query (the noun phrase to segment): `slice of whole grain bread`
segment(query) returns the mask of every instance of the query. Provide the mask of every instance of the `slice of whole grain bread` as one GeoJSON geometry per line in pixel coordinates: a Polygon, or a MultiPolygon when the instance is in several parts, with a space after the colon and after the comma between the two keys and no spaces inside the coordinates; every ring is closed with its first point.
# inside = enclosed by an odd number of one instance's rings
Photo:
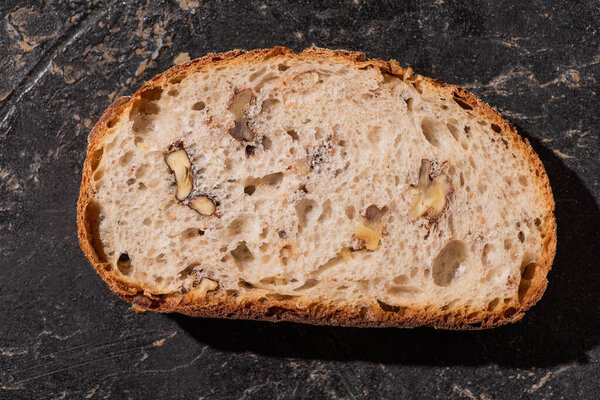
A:
{"type": "Polygon", "coordinates": [[[280,320],[350,326],[429,326],[464,329],[487,328],[517,320],[543,295],[556,246],[554,203],[547,176],[536,153],[497,112],[462,88],[420,76],[392,61],[366,60],[363,54],[312,48],[298,54],[280,46],[272,49],[211,54],[171,69],[153,78],[132,96],[119,99],[107,109],[90,134],[78,206],[79,242],[87,258],[113,291],[140,311],[178,312],[195,316],[280,320]]]}

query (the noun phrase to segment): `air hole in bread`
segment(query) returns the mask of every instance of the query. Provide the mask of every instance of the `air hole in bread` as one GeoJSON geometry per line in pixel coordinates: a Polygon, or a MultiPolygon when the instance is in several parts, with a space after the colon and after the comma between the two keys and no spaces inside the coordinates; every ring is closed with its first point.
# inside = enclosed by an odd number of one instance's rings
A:
{"type": "Polygon", "coordinates": [[[292,254],[292,246],[288,244],[286,244],[281,247],[279,251],[279,257],[280,261],[283,265],[287,265],[289,259],[292,254]]]}
{"type": "Polygon", "coordinates": [[[523,231],[520,231],[518,234],[518,238],[521,243],[523,243],[525,240],[525,236],[523,231]]]}
{"type": "Polygon", "coordinates": [[[432,263],[433,277],[434,283],[439,286],[448,286],[457,278],[463,275],[466,271],[466,267],[465,263],[467,256],[466,247],[463,241],[457,240],[453,240],[448,243],[439,253],[434,259],[432,263]]]}
{"type": "MultiPolygon", "coordinates": [[[[266,243],[262,243],[259,247],[259,251],[262,253],[264,253],[268,252],[271,246],[270,247],[269,243],[265,242],[266,243]]],[[[270,258],[270,256],[267,257],[270,258]]]]}
{"type": "Polygon", "coordinates": [[[96,188],[98,189],[101,185],[101,180],[104,175],[105,171],[105,169],[106,168],[102,167],[97,170],[96,171],[93,176],[94,181],[96,181],[96,188]]]}
{"type": "Polygon", "coordinates": [[[473,169],[477,169],[477,165],[476,165],[475,161],[472,156],[469,156],[469,162],[471,166],[473,169]]]}
{"type": "Polygon", "coordinates": [[[143,164],[136,169],[135,173],[135,177],[138,179],[144,177],[148,169],[148,165],[147,164],[143,164]]]}
{"type": "Polygon", "coordinates": [[[259,92],[270,82],[279,78],[279,76],[275,74],[268,74],[265,76],[255,85],[254,90],[258,92],[259,92]]]}
{"type": "Polygon", "coordinates": [[[480,181],[478,184],[477,188],[479,193],[482,194],[484,194],[486,192],[487,186],[483,181],[480,181]]]}
{"type": "Polygon", "coordinates": [[[293,141],[297,141],[299,138],[297,132],[293,130],[287,130],[286,133],[291,137],[293,141]]]}
{"type": "Polygon", "coordinates": [[[368,141],[372,144],[377,144],[380,142],[381,138],[381,127],[377,126],[375,126],[370,129],[367,135],[368,141]]]}
{"type": "Polygon", "coordinates": [[[331,205],[331,201],[330,200],[326,200],[323,204],[322,206],[322,210],[321,214],[318,219],[319,223],[320,223],[324,222],[330,218],[332,211],[331,205]]]}
{"type": "Polygon", "coordinates": [[[260,180],[269,186],[277,186],[281,184],[283,180],[283,176],[284,176],[282,172],[280,172],[271,174],[265,176],[261,179],[260,180]]]}
{"type": "Polygon", "coordinates": [[[160,111],[160,107],[153,102],[147,99],[141,98],[137,98],[139,99],[134,100],[129,116],[129,120],[133,120],[137,117],[144,115],[157,115],[160,111]]]}
{"type": "Polygon", "coordinates": [[[509,250],[512,246],[512,240],[510,239],[505,239],[504,242],[504,248],[505,250],[509,250]]]}
{"type": "MultiPolygon", "coordinates": [[[[463,129],[465,134],[467,138],[470,138],[471,132],[470,134],[471,129],[469,125],[465,125],[463,129]]],[[[474,147],[475,150],[477,148],[475,144],[474,147]]]]}
{"type": "Polygon", "coordinates": [[[238,235],[243,232],[245,228],[248,221],[248,217],[244,215],[240,215],[232,221],[228,227],[228,233],[233,236],[238,235]]]}
{"type": "Polygon", "coordinates": [[[171,89],[166,93],[170,96],[173,97],[177,97],[179,95],[179,91],[177,89],[173,88],[171,89]]]}
{"type": "Polygon", "coordinates": [[[459,97],[455,97],[457,96],[456,94],[454,98],[453,96],[453,100],[462,108],[466,110],[472,110],[473,108],[471,105],[461,98],[459,97]]]}
{"type": "Polygon", "coordinates": [[[119,161],[118,161],[120,166],[125,166],[129,164],[133,158],[133,152],[131,151],[127,151],[126,153],[119,157],[119,161]]]}
{"type": "Polygon", "coordinates": [[[429,117],[425,117],[421,122],[421,130],[424,136],[429,143],[436,147],[440,145],[440,143],[437,131],[437,125],[435,121],[429,117]]]}
{"type": "Polygon", "coordinates": [[[85,222],[88,233],[88,235],[84,238],[88,240],[93,250],[92,257],[101,263],[105,263],[107,259],[104,246],[100,237],[99,230],[100,223],[103,219],[102,211],[100,206],[96,202],[90,201],[86,207],[85,212],[85,222]]]}
{"type": "Polygon", "coordinates": [[[250,290],[255,288],[255,286],[248,282],[242,279],[239,279],[237,284],[239,288],[244,288],[242,289],[250,290]]]}
{"type": "Polygon", "coordinates": [[[282,286],[287,284],[288,282],[286,278],[277,277],[273,276],[272,276],[261,278],[259,282],[263,284],[277,286],[282,286]]]}
{"type": "MultiPolygon", "coordinates": [[[[144,134],[154,129],[154,119],[145,116],[145,115],[141,115],[134,118],[134,122],[132,126],[132,132],[139,134],[144,134]]],[[[134,138],[134,142],[136,145],[144,141],[139,135],[134,138]]]]}
{"type": "Polygon", "coordinates": [[[410,82],[411,84],[419,94],[421,94],[423,93],[422,86],[422,82],[419,80],[414,81],[410,82]]]}
{"type": "Polygon", "coordinates": [[[448,130],[457,142],[460,138],[459,136],[459,132],[457,127],[449,123],[447,123],[446,126],[448,130]]]}
{"type": "Polygon", "coordinates": [[[92,171],[96,170],[102,158],[103,154],[103,147],[92,152],[90,158],[90,166],[92,171]]]}
{"type": "Polygon", "coordinates": [[[383,311],[387,312],[403,314],[404,310],[404,308],[400,306],[396,306],[390,305],[380,300],[376,300],[379,306],[383,311]]]}
{"type": "Polygon", "coordinates": [[[336,255],[325,262],[315,269],[314,273],[315,275],[319,275],[331,268],[337,265],[342,261],[343,261],[343,257],[339,256],[336,255]]]}
{"type": "Polygon", "coordinates": [[[265,239],[267,237],[269,230],[267,226],[264,226],[259,236],[260,239],[265,239]]]}
{"type": "Polygon", "coordinates": [[[311,199],[302,199],[296,204],[295,208],[298,221],[298,232],[301,233],[303,228],[305,227],[313,215],[317,205],[316,201],[311,199]]]}
{"type": "Polygon", "coordinates": [[[422,291],[422,290],[414,286],[401,285],[399,286],[389,286],[386,290],[387,293],[391,295],[396,296],[419,293],[423,292],[422,291]]]}
{"type": "Polygon", "coordinates": [[[345,209],[345,213],[348,218],[348,219],[353,220],[356,214],[356,210],[354,206],[347,206],[345,209]]]}
{"type": "Polygon", "coordinates": [[[250,75],[248,79],[249,82],[251,82],[255,80],[258,77],[265,73],[266,69],[267,68],[263,67],[258,70],[250,75]]]}
{"type": "Polygon", "coordinates": [[[267,136],[263,136],[261,142],[263,149],[263,150],[267,151],[271,149],[272,143],[271,139],[267,136]]]}
{"type": "Polygon", "coordinates": [[[298,287],[293,289],[295,291],[300,291],[312,288],[318,285],[319,283],[319,281],[318,280],[313,278],[308,278],[302,285],[298,287]]]}
{"type": "Polygon", "coordinates": [[[110,119],[107,123],[107,128],[111,128],[118,122],[119,118],[117,117],[110,119]]]}
{"type": "Polygon", "coordinates": [[[413,110],[414,99],[411,97],[404,99],[406,103],[408,112],[413,110]]]}
{"type": "Polygon", "coordinates": [[[291,67],[290,66],[283,63],[282,64],[278,64],[277,69],[282,72],[287,70],[291,67]]]}
{"type": "Polygon", "coordinates": [[[198,228],[188,228],[182,232],[182,238],[187,239],[193,238],[195,237],[204,235],[204,231],[198,228]]]}
{"type": "Polygon", "coordinates": [[[131,261],[129,256],[128,253],[121,253],[118,259],[116,264],[119,271],[124,275],[129,275],[131,271],[131,261]]]}
{"type": "Polygon", "coordinates": [[[493,311],[497,308],[500,303],[500,299],[499,298],[495,298],[489,302],[488,305],[487,310],[489,311],[493,311]]]}
{"type": "Polygon", "coordinates": [[[530,263],[523,268],[522,273],[521,280],[519,286],[518,294],[519,302],[522,302],[525,297],[526,297],[529,290],[531,286],[531,282],[535,275],[537,267],[537,263],[530,263]]]}
{"type": "Polygon", "coordinates": [[[185,268],[179,272],[178,277],[180,280],[184,280],[193,272],[195,268],[199,266],[201,264],[196,263],[192,263],[185,268]]]}
{"type": "Polygon", "coordinates": [[[248,196],[252,196],[254,193],[256,189],[255,185],[253,185],[251,184],[244,187],[244,193],[248,195],[248,196]]]}
{"type": "Polygon", "coordinates": [[[492,244],[489,243],[485,244],[483,248],[481,260],[484,267],[488,266],[491,262],[491,258],[493,255],[495,250],[495,246],[492,244]]]}
{"type": "Polygon", "coordinates": [[[142,98],[146,100],[152,101],[156,101],[160,99],[162,95],[163,89],[164,88],[158,87],[154,87],[152,88],[148,88],[143,90],[139,95],[142,98]]]}
{"type": "Polygon", "coordinates": [[[497,133],[500,133],[501,131],[501,130],[500,126],[497,125],[493,123],[491,125],[492,130],[497,133]]]}
{"type": "Polygon", "coordinates": [[[136,179],[135,178],[131,178],[127,180],[126,183],[129,186],[133,185],[136,181],[136,179]]]}
{"type": "Polygon", "coordinates": [[[517,310],[515,307],[510,307],[506,309],[502,314],[504,318],[509,318],[516,314],[517,310]]]}
{"type": "Polygon", "coordinates": [[[281,102],[277,99],[273,98],[268,98],[262,102],[261,109],[261,114],[267,114],[266,120],[267,119],[268,120],[272,119],[271,111],[275,109],[277,104],[281,102]]]}
{"type": "Polygon", "coordinates": [[[192,110],[199,111],[205,109],[206,105],[203,101],[197,101],[199,102],[195,102],[192,106],[192,110]]]}
{"type": "MultiPolygon", "coordinates": [[[[291,295],[287,295],[275,293],[270,293],[272,294],[267,294],[267,297],[272,300],[281,301],[285,301],[297,298],[298,296],[291,295]]],[[[271,316],[280,314],[280,312],[286,309],[283,307],[275,306],[270,306],[265,314],[265,316],[271,316]]]]}
{"type": "Polygon", "coordinates": [[[235,261],[237,266],[242,270],[250,261],[254,260],[254,256],[250,250],[247,246],[245,241],[241,241],[243,242],[239,242],[235,249],[230,252],[231,255],[235,261]]]}
{"type": "Polygon", "coordinates": [[[182,81],[185,77],[185,75],[179,75],[181,76],[177,76],[170,79],[169,82],[171,84],[178,84],[182,82],[182,81]]]}
{"type": "Polygon", "coordinates": [[[519,183],[524,186],[528,186],[526,185],[528,184],[526,176],[522,175],[519,175],[518,180],[519,183]]]}

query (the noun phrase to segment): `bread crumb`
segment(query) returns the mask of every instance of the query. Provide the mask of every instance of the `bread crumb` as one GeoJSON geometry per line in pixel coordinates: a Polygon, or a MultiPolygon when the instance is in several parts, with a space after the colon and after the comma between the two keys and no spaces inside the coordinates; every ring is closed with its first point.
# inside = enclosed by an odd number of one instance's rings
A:
{"type": "Polygon", "coordinates": [[[180,53],[175,57],[173,61],[174,65],[179,65],[191,61],[190,56],[188,52],[183,52],[181,53],[180,53]]]}
{"type": "Polygon", "coordinates": [[[553,150],[554,153],[560,157],[566,159],[571,159],[576,157],[571,156],[561,152],[562,151],[557,150],[553,150]]]}

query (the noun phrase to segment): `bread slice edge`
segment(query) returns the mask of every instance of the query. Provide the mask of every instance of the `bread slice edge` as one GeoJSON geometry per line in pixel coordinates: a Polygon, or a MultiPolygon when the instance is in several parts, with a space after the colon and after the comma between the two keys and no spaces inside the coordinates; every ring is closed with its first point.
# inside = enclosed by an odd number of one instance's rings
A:
{"type": "Polygon", "coordinates": [[[78,239],[85,256],[113,292],[123,299],[131,303],[135,311],[176,312],[192,316],[249,319],[276,321],[290,321],[310,324],[371,327],[413,327],[426,325],[446,329],[480,329],[489,328],[517,321],[541,298],[547,286],[547,275],[551,268],[556,249],[556,224],[554,216],[554,200],[546,172],[539,158],[527,140],[520,137],[514,127],[500,116],[494,109],[463,88],[411,73],[410,69],[402,69],[397,62],[368,59],[361,53],[342,50],[331,50],[312,47],[298,54],[284,47],[248,51],[238,50],[217,54],[208,54],[203,57],[172,68],[156,76],[145,84],[131,97],[121,97],[107,108],[88,136],[88,150],[83,169],[81,188],[77,208],[78,239]],[[134,102],[151,89],[164,86],[170,80],[184,77],[201,69],[232,63],[259,63],[273,57],[288,59],[321,60],[334,58],[338,61],[362,68],[377,67],[383,72],[395,75],[404,80],[418,81],[422,91],[432,91],[444,96],[451,96],[471,108],[472,113],[501,128],[501,134],[534,170],[534,184],[545,206],[544,214],[548,216],[544,228],[544,242],[536,270],[523,297],[517,305],[511,304],[492,311],[483,310],[475,317],[470,318],[459,311],[448,311],[393,307],[374,303],[368,308],[355,309],[350,307],[316,305],[299,309],[291,300],[262,300],[259,295],[248,295],[242,298],[232,298],[225,296],[209,296],[196,302],[184,304],[181,294],[156,295],[118,280],[111,273],[109,264],[101,261],[102,248],[98,232],[98,213],[93,204],[92,176],[102,155],[105,140],[120,117],[126,114],[134,102]]]}

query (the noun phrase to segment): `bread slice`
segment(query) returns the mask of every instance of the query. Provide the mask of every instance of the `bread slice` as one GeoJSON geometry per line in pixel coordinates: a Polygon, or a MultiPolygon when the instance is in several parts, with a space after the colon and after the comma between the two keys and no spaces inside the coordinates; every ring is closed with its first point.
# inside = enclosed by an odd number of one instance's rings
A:
{"type": "Polygon", "coordinates": [[[297,54],[281,46],[271,49],[210,54],[157,75],[131,97],[121,98],[109,107],[90,133],[78,207],[79,242],[87,258],[113,291],[139,311],[177,312],[195,316],[238,318],[353,326],[429,326],[458,329],[487,328],[518,320],[542,296],[555,251],[556,235],[553,198],[545,170],[530,146],[494,110],[462,88],[420,76],[392,61],[367,60],[359,53],[312,48],[297,54]]]}

